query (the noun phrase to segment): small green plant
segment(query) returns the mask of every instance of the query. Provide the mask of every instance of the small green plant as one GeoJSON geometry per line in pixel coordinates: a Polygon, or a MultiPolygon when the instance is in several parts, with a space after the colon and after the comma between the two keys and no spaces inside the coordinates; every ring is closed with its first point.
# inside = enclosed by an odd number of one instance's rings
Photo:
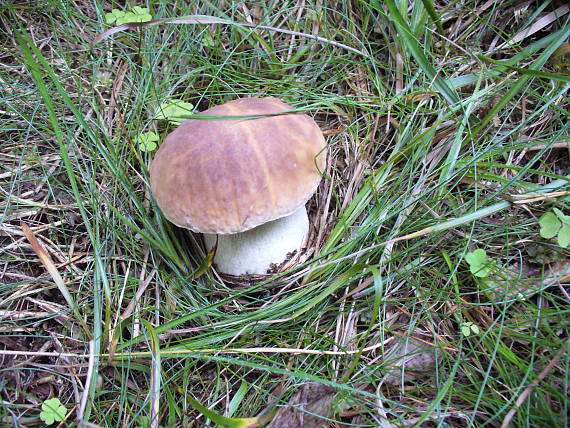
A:
{"type": "Polygon", "coordinates": [[[570,73],[570,44],[564,43],[557,48],[551,56],[548,61],[553,67],[556,72],[567,74],[570,73]]]}
{"type": "Polygon", "coordinates": [[[107,24],[111,24],[121,25],[127,23],[139,22],[143,22],[150,21],[152,17],[149,12],[149,8],[143,8],[135,5],[131,11],[125,12],[118,9],[114,9],[109,13],[105,14],[105,20],[107,24]]]}
{"type": "Polygon", "coordinates": [[[42,405],[42,410],[40,414],[40,419],[48,425],[52,425],[55,421],[59,422],[63,421],[67,412],[66,407],[62,404],[58,398],[53,398],[44,401],[42,405]]]}
{"type": "Polygon", "coordinates": [[[215,40],[213,38],[211,34],[205,34],[202,38],[202,43],[209,48],[214,48],[217,44],[215,40]]]}
{"type": "Polygon", "coordinates": [[[487,256],[486,251],[482,249],[477,249],[473,251],[466,254],[465,259],[470,266],[470,270],[472,274],[478,277],[482,278],[488,276],[491,270],[487,256]]]}
{"type": "Polygon", "coordinates": [[[553,208],[552,212],[548,212],[539,219],[540,231],[540,236],[546,239],[551,239],[557,236],[557,242],[562,248],[566,248],[570,243],[570,216],[563,214],[558,208],[553,208]]]}
{"type": "Polygon", "coordinates": [[[146,152],[151,152],[157,149],[157,143],[159,140],[159,136],[154,132],[146,132],[138,135],[135,141],[141,151],[146,152]]]}
{"type": "Polygon", "coordinates": [[[162,119],[167,120],[172,123],[178,125],[187,118],[187,116],[193,113],[194,107],[191,103],[185,102],[181,100],[172,100],[161,104],[157,111],[155,115],[155,119],[162,119]]]}
{"type": "Polygon", "coordinates": [[[94,88],[107,88],[111,86],[113,80],[110,72],[106,71],[99,71],[94,73],[93,77],[92,84],[94,88]]]}
{"type": "Polygon", "coordinates": [[[480,331],[477,325],[476,325],[472,322],[467,321],[469,322],[465,322],[461,323],[460,327],[462,334],[466,337],[468,337],[473,334],[474,335],[478,335],[480,331]]]}

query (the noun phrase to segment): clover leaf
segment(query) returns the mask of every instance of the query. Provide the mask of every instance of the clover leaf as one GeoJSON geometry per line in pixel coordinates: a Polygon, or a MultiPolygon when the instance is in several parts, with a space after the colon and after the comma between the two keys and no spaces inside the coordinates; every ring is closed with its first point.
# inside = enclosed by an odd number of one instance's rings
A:
{"type": "Polygon", "coordinates": [[[216,45],[216,43],[211,34],[205,34],[202,38],[202,44],[210,48],[214,48],[216,45]]]}
{"type": "Polygon", "coordinates": [[[570,216],[568,215],[563,214],[559,209],[555,208],[553,208],[554,213],[555,213],[561,222],[567,225],[570,225],[570,216]]]}
{"type": "Polygon", "coordinates": [[[137,15],[138,16],[147,20],[149,20],[152,18],[150,14],[149,13],[149,9],[138,6],[134,6],[132,10],[132,13],[137,15]]]}
{"type": "Polygon", "coordinates": [[[107,24],[112,24],[123,18],[125,14],[126,13],[118,9],[114,9],[110,12],[105,15],[105,20],[107,24]]]}
{"type": "Polygon", "coordinates": [[[554,237],[558,232],[562,225],[556,215],[552,212],[548,212],[542,216],[539,220],[540,230],[540,236],[546,239],[550,239],[554,237]]]}
{"type": "Polygon", "coordinates": [[[149,8],[143,8],[139,6],[135,6],[131,11],[125,12],[114,8],[111,12],[106,14],[105,17],[106,23],[111,24],[116,23],[116,25],[121,25],[126,23],[139,22],[143,22],[150,21],[152,17],[149,12],[149,8]]]}
{"type": "Polygon", "coordinates": [[[478,277],[486,277],[490,273],[490,269],[488,266],[488,261],[486,251],[482,249],[476,249],[474,252],[470,252],[466,255],[465,259],[470,266],[470,270],[472,274],[478,277]]]}
{"type": "Polygon", "coordinates": [[[570,216],[563,214],[558,208],[553,208],[553,211],[545,213],[539,220],[540,230],[540,236],[546,239],[550,239],[557,236],[557,242],[562,248],[566,248],[570,243],[570,216]]]}
{"type": "Polygon", "coordinates": [[[60,422],[64,419],[67,412],[66,407],[62,404],[58,398],[52,398],[43,402],[42,406],[42,410],[40,414],[40,419],[48,425],[52,424],[56,421],[60,422]]]}
{"type": "Polygon", "coordinates": [[[185,120],[188,115],[192,114],[194,107],[191,103],[188,103],[181,100],[172,100],[161,104],[157,111],[155,115],[155,119],[164,119],[169,121],[174,124],[178,124],[185,120]]]}
{"type": "Polygon", "coordinates": [[[472,322],[462,322],[460,326],[462,334],[466,337],[468,337],[472,334],[478,335],[480,331],[477,325],[476,325],[472,322]]]}
{"type": "Polygon", "coordinates": [[[557,243],[563,248],[567,248],[570,243],[570,225],[565,225],[559,230],[558,235],[557,243]]]}
{"type": "Polygon", "coordinates": [[[147,152],[151,152],[157,149],[157,143],[159,140],[159,136],[154,132],[146,132],[138,135],[135,141],[141,151],[147,152]]]}

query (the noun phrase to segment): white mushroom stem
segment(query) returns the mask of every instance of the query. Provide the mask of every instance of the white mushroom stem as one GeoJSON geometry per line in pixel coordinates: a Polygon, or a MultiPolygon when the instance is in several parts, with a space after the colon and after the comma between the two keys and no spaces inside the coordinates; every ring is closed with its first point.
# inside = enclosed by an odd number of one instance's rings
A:
{"type": "Polygon", "coordinates": [[[307,238],[309,229],[309,221],[304,205],[290,215],[261,225],[245,232],[234,234],[204,234],[204,239],[208,252],[212,249],[218,237],[218,244],[214,262],[218,270],[224,273],[232,275],[253,274],[265,274],[273,263],[278,265],[285,261],[288,254],[301,248],[307,238]]]}

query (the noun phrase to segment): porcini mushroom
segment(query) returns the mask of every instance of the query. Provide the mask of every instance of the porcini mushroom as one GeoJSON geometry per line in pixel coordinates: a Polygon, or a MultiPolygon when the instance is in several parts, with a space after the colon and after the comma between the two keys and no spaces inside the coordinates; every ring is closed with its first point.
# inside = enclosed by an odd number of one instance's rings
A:
{"type": "Polygon", "coordinates": [[[157,152],[150,168],[151,189],[158,205],[168,220],[180,227],[204,234],[204,239],[208,252],[217,244],[214,262],[219,271],[230,275],[265,274],[272,265],[279,265],[286,259],[288,254],[302,247],[308,235],[309,225],[305,204],[315,191],[321,179],[326,157],[324,136],[315,121],[306,114],[295,113],[277,114],[294,108],[273,97],[237,99],[204,111],[200,115],[221,117],[218,119],[188,119],[168,135],[157,152]],[[261,115],[269,116],[246,118],[261,115]]]}

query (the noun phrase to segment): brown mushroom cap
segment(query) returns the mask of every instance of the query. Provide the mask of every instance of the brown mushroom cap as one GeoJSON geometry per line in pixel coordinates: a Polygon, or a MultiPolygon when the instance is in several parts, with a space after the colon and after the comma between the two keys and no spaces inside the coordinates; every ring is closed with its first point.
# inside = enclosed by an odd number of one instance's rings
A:
{"type": "MultiPolygon", "coordinates": [[[[262,224],[291,214],[311,197],[320,181],[326,158],[324,137],[315,121],[307,115],[295,113],[251,119],[188,119],[167,136],[157,153],[150,168],[151,187],[157,202],[167,219],[177,225],[197,232],[226,234],[243,232],[262,224]]],[[[204,111],[201,115],[218,116],[246,116],[270,114],[295,109],[275,97],[237,99],[204,111]]]]}

